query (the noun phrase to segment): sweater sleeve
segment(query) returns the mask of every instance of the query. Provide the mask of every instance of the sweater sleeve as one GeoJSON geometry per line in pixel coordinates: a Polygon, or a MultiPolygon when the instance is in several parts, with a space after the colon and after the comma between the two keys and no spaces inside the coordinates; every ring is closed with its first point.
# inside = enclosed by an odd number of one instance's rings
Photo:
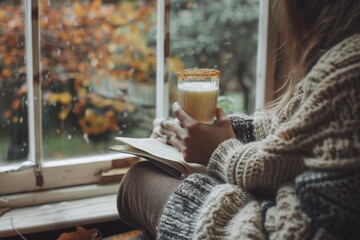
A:
{"type": "MultiPolygon", "coordinates": [[[[238,185],[248,190],[255,189],[277,189],[281,183],[291,180],[305,168],[324,170],[334,170],[349,169],[360,166],[359,156],[360,152],[360,130],[359,126],[360,112],[360,69],[359,60],[360,54],[353,51],[345,52],[340,48],[332,54],[325,55],[303,80],[304,91],[300,97],[301,103],[288,120],[279,125],[275,131],[262,140],[247,144],[243,144],[237,140],[233,139],[223,142],[213,153],[207,168],[210,173],[216,175],[224,181],[238,185]]],[[[294,105],[291,99],[283,109],[282,114],[289,112],[289,107],[294,105]]],[[[358,49],[358,45],[354,47],[349,49],[358,49]]],[[[292,98],[299,99],[299,95],[292,98]]]]}
{"type": "MultiPolygon", "coordinates": [[[[285,154],[278,154],[270,152],[264,148],[264,141],[258,141],[247,144],[243,144],[237,140],[231,139],[222,143],[215,151],[212,156],[207,168],[209,173],[215,175],[224,181],[229,183],[238,185],[243,188],[249,190],[255,190],[265,189],[270,191],[275,190],[280,184],[290,180],[297,174],[303,170],[303,165],[302,158],[295,154],[291,155],[285,154]]],[[[271,136],[265,140],[269,140],[271,136]]]]}
{"type": "Polygon", "coordinates": [[[251,142],[255,140],[254,129],[253,118],[244,114],[232,114],[234,115],[229,115],[229,116],[233,130],[237,139],[243,143],[247,143],[251,142]]]}
{"type": "Polygon", "coordinates": [[[249,116],[245,114],[240,113],[236,114],[232,114],[228,116],[231,122],[233,130],[237,139],[242,143],[246,144],[252,142],[256,140],[261,140],[265,138],[273,129],[274,125],[273,124],[274,115],[269,112],[271,111],[262,110],[255,112],[254,116],[249,116]]]}

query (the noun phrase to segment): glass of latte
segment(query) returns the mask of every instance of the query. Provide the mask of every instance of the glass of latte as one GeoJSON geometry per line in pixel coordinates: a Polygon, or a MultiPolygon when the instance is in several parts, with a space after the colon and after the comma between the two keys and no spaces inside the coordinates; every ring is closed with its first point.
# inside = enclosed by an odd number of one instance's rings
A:
{"type": "Polygon", "coordinates": [[[213,124],[214,114],[217,102],[221,72],[215,69],[195,68],[193,69],[186,69],[182,70],[177,73],[178,101],[184,111],[194,119],[202,123],[209,124],[213,124]]]}

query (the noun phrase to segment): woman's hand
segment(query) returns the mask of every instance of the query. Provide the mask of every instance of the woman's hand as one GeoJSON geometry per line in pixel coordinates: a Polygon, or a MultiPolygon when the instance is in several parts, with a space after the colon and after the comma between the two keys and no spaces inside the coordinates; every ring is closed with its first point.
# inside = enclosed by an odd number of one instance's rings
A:
{"type": "Polygon", "coordinates": [[[155,118],[153,122],[153,130],[150,136],[150,137],[155,139],[159,141],[164,143],[168,143],[168,142],[171,137],[175,135],[172,131],[167,129],[164,127],[164,123],[167,121],[175,121],[174,119],[170,118],[155,118]]]}
{"type": "Polygon", "coordinates": [[[199,163],[206,166],[208,163],[212,153],[217,148],[219,144],[228,139],[235,138],[234,132],[233,132],[230,120],[221,108],[217,108],[215,112],[216,121],[213,125],[203,124],[193,119],[182,109],[178,103],[173,103],[173,112],[177,119],[163,122],[163,128],[169,132],[173,133],[168,142],[179,150],[182,154],[186,162],[199,163]]]}

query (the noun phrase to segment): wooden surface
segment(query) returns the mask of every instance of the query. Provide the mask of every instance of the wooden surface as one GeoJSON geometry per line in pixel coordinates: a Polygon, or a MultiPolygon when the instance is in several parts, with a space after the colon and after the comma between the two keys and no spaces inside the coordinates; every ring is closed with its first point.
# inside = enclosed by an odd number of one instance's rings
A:
{"type": "Polygon", "coordinates": [[[81,226],[94,223],[110,221],[119,219],[116,206],[116,194],[103,196],[71,201],[67,201],[24,208],[13,209],[0,217],[0,238],[18,235],[17,231],[22,234],[26,234],[44,231],[48,231],[58,229],[75,226],[81,226]]]}
{"type": "Polygon", "coordinates": [[[0,196],[0,208],[6,208],[8,207],[13,209],[17,208],[26,207],[37,205],[40,205],[58,202],[89,198],[114,194],[116,194],[119,186],[118,187],[119,182],[114,184],[101,185],[95,184],[87,185],[71,187],[58,189],[35,192],[24,193],[8,195],[0,196]]]}
{"type": "Polygon", "coordinates": [[[90,157],[44,162],[42,169],[42,174],[44,178],[44,185],[40,187],[36,186],[35,179],[35,173],[33,167],[22,171],[3,171],[0,167],[0,195],[6,195],[27,192],[40,191],[50,189],[60,188],[79,185],[99,183],[101,174],[103,172],[114,168],[127,167],[139,161],[139,158],[128,154],[120,153],[113,154],[90,157]]]}

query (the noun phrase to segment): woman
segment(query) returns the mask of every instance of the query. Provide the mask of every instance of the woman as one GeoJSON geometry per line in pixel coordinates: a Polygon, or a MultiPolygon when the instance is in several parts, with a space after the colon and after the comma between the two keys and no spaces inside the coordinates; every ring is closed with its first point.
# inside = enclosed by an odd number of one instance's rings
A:
{"type": "Polygon", "coordinates": [[[178,104],[174,104],[173,110],[177,120],[167,121],[160,126],[162,132],[173,136],[167,141],[182,152],[186,161],[200,163],[208,167],[205,173],[191,175],[182,181],[171,178],[146,161],[134,166],[123,180],[119,189],[118,207],[120,216],[127,224],[145,228],[157,239],[360,239],[360,49],[360,2],[356,0],[316,0],[284,0],[276,3],[274,8],[279,10],[279,25],[285,40],[285,48],[292,59],[288,90],[277,105],[265,111],[257,111],[252,118],[242,115],[226,116],[221,109],[216,109],[216,122],[212,126],[200,124],[187,115],[178,104]]]}

